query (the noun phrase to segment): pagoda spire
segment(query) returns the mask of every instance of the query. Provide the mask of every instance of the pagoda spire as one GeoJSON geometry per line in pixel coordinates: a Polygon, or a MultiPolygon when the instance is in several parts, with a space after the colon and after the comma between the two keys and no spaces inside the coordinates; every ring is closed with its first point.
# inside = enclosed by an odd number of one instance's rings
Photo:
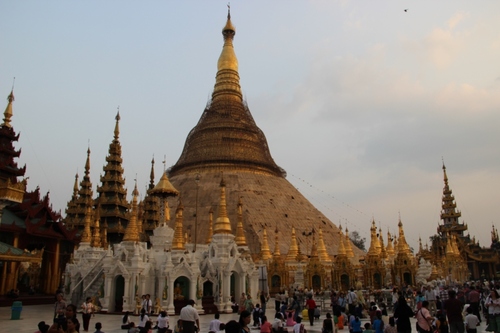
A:
{"type": "Polygon", "coordinates": [[[139,194],[137,188],[137,181],[132,194],[133,195],[132,204],[129,221],[128,225],[125,229],[125,233],[123,237],[123,241],[138,242],[140,241],[140,232],[138,224],[138,196],[139,194]]]}
{"type": "Polygon", "coordinates": [[[278,258],[282,257],[281,256],[279,244],[279,231],[277,226],[276,225],[275,234],[275,244],[274,250],[273,257],[278,258]]]}
{"type": "Polygon", "coordinates": [[[398,253],[411,253],[410,248],[406,241],[404,233],[403,226],[401,219],[400,217],[399,219],[398,228],[399,228],[398,247],[398,253]]]}
{"type": "Polygon", "coordinates": [[[320,227],[319,226],[318,235],[318,251],[319,257],[322,262],[329,263],[332,261],[327,251],[324,241],[322,228],[320,227]]]}
{"type": "Polygon", "coordinates": [[[315,239],[315,231],[313,228],[312,233],[312,243],[310,257],[312,260],[313,258],[317,259],[318,257],[317,245],[315,239]]]}
{"type": "Polygon", "coordinates": [[[387,243],[386,252],[388,256],[389,257],[390,257],[394,256],[395,252],[393,246],[393,242],[392,237],[388,229],[387,234],[387,243]]]}
{"type": "Polygon", "coordinates": [[[154,167],[155,161],[153,156],[151,163],[150,179],[149,188],[150,190],[154,188],[155,184],[155,180],[154,167]]]}
{"type": "Polygon", "coordinates": [[[104,175],[100,177],[102,185],[97,187],[98,196],[106,199],[102,201],[100,215],[102,219],[106,219],[108,224],[108,241],[113,244],[122,241],[123,226],[126,228],[129,221],[128,216],[129,204],[127,200],[127,190],[124,188],[125,184],[125,180],[123,176],[124,170],[122,166],[123,161],[122,156],[122,148],[119,139],[120,130],[119,129],[120,114],[118,110],[115,119],[116,121],[114,131],[114,136],[109,148],[108,155],[106,159],[107,164],[103,167],[104,175]]]}
{"type": "Polygon", "coordinates": [[[78,196],[78,182],[79,176],[77,172],[75,175],[75,179],[73,189],[72,201],[76,200],[78,196]]]}
{"type": "Polygon", "coordinates": [[[447,231],[451,231],[459,236],[463,236],[463,232],[467,229],[467,225],[461,224],[459,223],[459,219],[461,216],[461,212],[455,208],[457,207],[454,196],[448,182],[448,178],[445,165],[443,161],[443,174],[444,184],[442,200],[441,220],[443,221],[443,225],[439,226],[438,230],[443,234],[447,232],[447,231]]]}
{"type": "Polygon", "coordinates": [[[368,250],[368,255],[376,256],[380,253],[378,251],[379,249],[377,247],[378,241],[376,233],[376,228],[374,219],[372,219],[372,225],[370,229],[370,233],[371,237],[370,246],[368,250]]]}
{"type": "Polygon", "coordinates": [[[380,254],[382,259],[387,259],[387,254],[386,249],[384,245],[384,242],[382,234],[382,230],[379,226],[379,238],[380,250],[380,254]]]}
{"type": "Polygon", "coordinates": [[[295,228],[292,225],[291,240],[290,247],[287,254],[286,261],[289,262],[295,262],[297,261],[297,257],[299,253],[299,250],[297,241],[295,228]]]}
{"type": "MultiPolygon", "coordinates": [[[[338,230],[339,236],[339,243],[338,252],[338,256],[345,256],[347,255],[344,243],[344,236],[342,231],[342,227],[343,226],[339,225],[339,232],[338,230]]],[[[346,232],[347,234],[347,230],[346,228],[346,232]]]]}
{"type": "Polygon", "coordinates": [[[15,100],[15,98],[13,92],[13,88],[7,98],[8,102],[7,106],[4,112],[4,116],[3,123],[1,126],[10,128],[12,127],[10,123],[13,115],[13,113],[12,109],[13,109],[12,105],[15,100]]]}
{"type": "Polygon", "coordinates": [[[91,206],[92,205],[88,204],[86,210],[85,220],[84,227],[80,242],[83,243],[90,243],[91,239],[91,225],[92,215],[91,206]]]}
{"type": "Polygon", "coordinates": [[[217,73],[212,96],[196,126],[192,129],[187,139],[182,153],[176,164],[170,170],[168,174],[172,177],[187,171],[199,172],[229,170],[239,170],[262,173],[284,177],[286,172],[276,165],[270,153],[265,135],[257,126],[242,95],[238,70],[238,62],[233,45],[236,30],[228,13],[226,24],[222,30],[224,43],[217,64],[217,73]]]}
{"type": "Polygon", "coordinates": [[[99,219],[100,221],[99,210],[97,209],[95,210],[94,225],[91,242],[91,247],[99,248],[102,247],[101,240],[101,233],[99,219]]]}
{"type": "Polygon", "coordinates": [[[349,237],[349,232],[347,226],[346,228],[345,243],[346,253],[348,258],[354,258],[355,255],[354,254],[352,246],[352,243],[349,237]]]}
{"type": "Polygon", "coordinates": [[[240,197],[238,201],[237,213],[238,219],[236,234],[235,241],[238,246],[247,246],[246,238],[244,233],[243,222],[242,198],[240,197]]]}
{"type": "Polygon", "coordinates": [[[209,222],[207,236],[206,244],[210,244],[212,242],[213,230],[213,207],[211,207],[209,211],[209,222]]]}
{"type": "Polygon", "coordinates": [[[183,233],[183,214],[184,206],[183,206],[181,198],[179,198],[179,203],[175,213],[176,217],[175,222],[174,236],[172,242],[172,250],[185,250],[185,241],[183,233]]]}
{"type": "Polygon", "coordinates": [[[265,225],[262,230],[263,230],[263,233],[261,247],[261,259],[265,261],[269,260],[272,256],[269,245],[267,231],[265,225]]]}
{"type": "Polygon", "coordinates": [[[226,200],[226,194],[225,190],[226,186],[222,175],[220,185],[220,199],[218,212],[218,216],[215,223],[214,230],[214,234],[232,233],[230,221],[227,213],[226,200]]]}

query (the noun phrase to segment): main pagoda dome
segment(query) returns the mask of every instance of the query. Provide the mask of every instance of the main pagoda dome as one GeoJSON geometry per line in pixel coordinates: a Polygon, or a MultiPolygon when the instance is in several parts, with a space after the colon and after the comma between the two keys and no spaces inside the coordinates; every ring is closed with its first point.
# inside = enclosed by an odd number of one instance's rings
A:
{"type": "MultiPolygon", "coordinates": [[[[237,213],[239,205],[243,205],[243,226],[246,239],[251,252],[260,253],[264,230],[278,230],[280,234],[279,245],[281,253],[287,254],[292,238],[292,226],[296,229],[300,248],[303,254],[311,253],[312,247],[311,230],[317,231],[321,228],[328,253],[335,255],[339,244],[339,230],[290,183],[285,178],[287,173],[276,164],[270,153],[265,135],[255,122],[246,103],[243,99],[239,82],[238,61],[232,44],[236,32],[228,12],[227,22],[222,31],[224,42],[223,48],[217,64],[216,80],[211,98],[198,122],[188,135],[180,158],[168,171],[170,180],[174,187],[180,191],[184,208],[184,227],[190,237],[189,241],[203,243],[210,233],[209,212],[218,204],[219,186],[222,176],[226,185],[227,209],[233,233],[237,230],[237,213]]],[[[269,248],[274,248],[275,240],[269,239],[269,248]]],[[[362,255],[361,251],[355,248],[355,257],[362,255]]],[[[177,203],[172,198],[169,206],[175,207],[177,203]]]]}

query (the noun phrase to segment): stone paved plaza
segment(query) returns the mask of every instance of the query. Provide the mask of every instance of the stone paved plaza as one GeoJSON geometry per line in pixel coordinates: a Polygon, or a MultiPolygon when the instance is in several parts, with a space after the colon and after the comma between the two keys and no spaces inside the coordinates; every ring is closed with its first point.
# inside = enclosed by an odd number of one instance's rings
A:
{"type": "MultiPolygon", "coordinates": [[[[54,305],[35,305],[33,306],[23,306],[20,320],[11,320],[11,307],[0,307],[0,332],[17,333],[32,333],[36,331],[38,322],[43,320],[50,324],[53,315],[54,305]]],[[[90,332],[94,332],[94,326],[96,322],[101,322],[103,326],[103,331],[107,333],[127,333],[120,328],[122,316],[110,314],[97,314],[90,320],[90,332]]],[[[208,332],[209,322],[213,319],[213,315],[201,315],[200,320],[201,329],[200,333],[204,333],[208,332]]],[[[312,328],[308,322],[304,322],[306,329],[310,332],[321,332],[321,322],[325,317],[323,313],[320,320],[312,328]]],[[[222,314],[220,320],[225,323],[230,320],[238,320],[238,314],[222,314]]],[[[178,318],[178,316],[170,316],[170,323],[171,329],[178,318]]],[[[485,332],[485,324],[484,320],[478,329],[478,333],[485,332]]],[[[273,317],[274,311],[272,308],[268,310],[268,317],[273,317]]],[[[138,322],[137,316],[132,316],[131,321],[138,322]]],[[[338,332],[344,333],[348,333],[347,328],[338,332]]],[[[82,325],[81,313],[78,318],[82,325]]],[[[254,328],[252,331],[256,333],[259,331],[254,328]]],[[[412,320],[412,327],[414,327],[414,320],[412,320]]],[[[81,332],[83,332],[83,327],[81,327],[81,332]]]]}

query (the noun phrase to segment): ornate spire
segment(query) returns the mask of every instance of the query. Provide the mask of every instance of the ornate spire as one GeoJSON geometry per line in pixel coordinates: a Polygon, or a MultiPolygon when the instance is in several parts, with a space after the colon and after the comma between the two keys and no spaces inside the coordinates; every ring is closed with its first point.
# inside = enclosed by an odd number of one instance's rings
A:
{"type": "Polygon", "coordinates": [[[269,260],[272,256],[269,245],[267,231],[265,225],[263,228],[263,233],[261,247],[261,257],[263,261],[269,260]]]}
{"type": "Polygon", "coordinates": [[[119,124],[120,116],[118,112],[115,118],[116,122],[114,132],[114,138],[109,146],[108,155],[106,159],[107,164],[103,167],[104,175],[100,177],[101,185],[97,187],[98,196],[104,198],[101,202],[101,209],[100,213],[101,219],[106,219],[108,224],[108,241],[111,243],[117,243],[121,241],[123,236],[124,226],[126,227],[128,223],[128,215],[129,203],[127,200],[127,190],[124,188],[125,180],[123,176],[124,170],[122,166],[122,154],[121,144],[119,140],[119,124]]]}
{"type": "Polygon", "coordinates": [[[101,240],[101,233],[99,220],[100,220],[99,210],[97,208],[95,211],[94,224],[91,242],[91,247],[99,248],[102,247],[101,240]]]}
{"type": "MultiPolygon", "coordinates": [[[[343,226],[339,225],[339,243],[338,252],[338,256],[345,256],[347,255],[344,243],[344,236],[342,231],[342,227],[343,226]]],[[[346,228],[346,232],[347,234],[347,230],[346,228]]]]}
{"type": "Polygon", "coordinates": [[[215,223],[214,230],[214,234],[228,233],[230,234],[232,233],[230,221],[227,213],[226,200],[226,195],[225,188],[226,186],[223,177],[221,177],[220,188],[221,193],[220,194],[220,200],[219,205],[218,216],[215,223]]]}
{"type": "Polygon", "coordinates": [[[389,257],[395,256],[394,255],[395,253],[392,242],[392,237],[388,229],[387,236],[387,243],[386,252],[389,257]]]}
{"type": "Polygon", "coordinates": [[[154,188],[155,186],[154,182],[155,182],[154,166],[155,162],[154,158],[153,156],[151,163],[150,179],[149,188],[150,190],[154,188]]]}
{"type": "Polygon", "coordinates": [[[354,258],[355,255],[354,254],[352,246],[352,243],[349,237],[349,232],[347,226],[346,229],[345,242],[346,254],[348,258],[354,258]]]}
{"type": "Polygon", "coordinates": [[[380,251],[380,255],[382,259],[387,259],[387,253],[384,244],[383,236],[382,235],[382,231],[380,227],[379,228],[379,237],[380,251]]]}
{"type": "Polygon", "coordinates": [[[125,235],[124,233],[123,241],[140,242],[140,232],[138,224],[138,198],[137,181],[134,188],[132,193],[133,197],[132,202],[132,209],[131,209],[129,222],[125,230],[125,235]]]}
{"type": "Polygon", "coordinates": [[[243,100],[239,81],[238,66],[238,61],[234,51],[233,42],[235,34],[235,29],[228,14],[227,22],[222,31],[224,42],[217,66],[216,80],[211,100],[205,109],[197,125],[193,128],[188,136],[182,153],[176,164],[171,168],[169,173],[171,177],[188,171],[205,172],[203,171],[240,170],[269,174],[284,177],[285,171],[276,165],[270,153],[265,136],[257,126],[246,104],[243,100]]]}
{"type": "Polygon", "coordinates": [[[90,243],[91,239],[91,230],[90,225],[91,227],[92,213],[90,204],[87,206],[85,218],[85,222],[83,231],[80,242],[83,243],[90,243]]]}
{"type": "Polygon", "coordinates": [[[310,257],[311,259],[316,258],[318,258],[318,254],[317,247],[315,239],[315,231],[313,228],[312,233],[312,243],[310,257]]]}
{"type": "Polygon", "coordinates": [[[380,252],[378,251],[381,250],[377,248],[378,243],[378,239],[376,233],[376,227],[374,219],[372,219],[372,225],[370,229],[371,238],[370,245],[370,246],[368,250],[368,254],[373,256],[377,256],[380,252]]]}
{"type": "Polygon", "coordinates": [[[185,250],[185,241],[183,233],[183,214],[184,206],[183,206],[181,198],[179,198],[179,202],[178,206],[176,210],[176,216],[175,223],[174,236],[172,242],[172,250],[185,250]]]}
{"type": "Polygon", "coordinates": [[[295,228],[292,226],[291,240],[290,247],[287,254],[286,261],[289,262],[295,262],[297,261],[297,257],[299,253],[299,250],[297,241],[295,228]]]}
{"type": "Polygon", "coordinates": [[[13,88],[7,98],[8,102],[7,106],[4,112],[4,121],[2,125],[0,125],[6,127],[10,128],[12,127],[10,123],[11,122],[11,118],[13,115],[12,109],[12,105],[15,100],[15,98],[13,92],[13,88]]]}
{"type": "Polygon", "coordinates": [[[213,230],[213,208],[211,207],[209,211],[209,223],[207,237],[206,243],[209,244],[212,242],[213,230]]]}
{"type": "Polygon", "coordinates": [[[243,222],[242,198],[240,197],[238,201],[237,215],[238,217],[237,227],[235,241],[238,246],[247,246],[246,238],[244,233],[243,222]]]}
{"type": "Polygon", "coordinates": [[[399,230],[398,245],[398,253],[405,253],[407,254],[411,252],[410,248],[406,241],[403,228],[403,225],[400,217],[398,225],[399,230]]]}
{"type": "Polygon", "coordinates": [[[448,183],[448,177],[446,171],[446,167],[443,161],[443,170],[444,184],[442,200],[442,205],[441,218],[444,224],[444,228],[440,228],[442,232],[449,231],[452,225],[454,229],[454,233],[458,232],[461,237],[463,235],[463,231],[467,229],[467,227],[459,223],[459,219],[461,216],[461,212],[456,209],[456,202],[448,183]]]}
{"type": "Polygon", "coordinates": [[[324,241],[322,229],[323,228],[319,227],[318,236],[318,251],[319,257],[322,262],[329,263],[332,261],[327,251],[324,241]]]}
{"type": "Polygon", "coordinates": [[[77,172],[75,175],[75,180],[73,188],[73,191],[72,200],[76,200],[78,196],[78,180],[79,176],[77,172]]]}
{"type": "Polygon", "coordinates": [[[275,234],[275,244],[274,250],[273,257],[278,258],[282,257],[281,256],[279,242],[279,233],[278,228],[276,225],[275,234]]]}

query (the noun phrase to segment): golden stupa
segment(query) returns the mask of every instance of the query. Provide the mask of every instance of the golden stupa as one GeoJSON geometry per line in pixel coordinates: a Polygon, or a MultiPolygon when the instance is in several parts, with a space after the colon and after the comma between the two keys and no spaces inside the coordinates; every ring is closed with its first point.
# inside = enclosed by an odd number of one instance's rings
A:
{"type": "MultiPolygon", "coordinates": [[[[297,239],[302,252],[306,252],[308,240],[303,235],[303,231],[321,230],[328,254],[333,255],[338,252],[339,240],[339,230],[329,219],[311,204],[286,178],[286,172],[276,164],[271,155],[265,135],[255,122],[243,97],[239,81],[238,62],[233,45],[235,30],[229,13],[227,21],[222,31],[224,42],[221,54],[218,61],[216,78],[211,100],[207,105],[198,122],[188,135],[180,158],[168,171],[170,182],[182,195],[184,206],[184,230],[197,231],[197,240],[205,240],[210,231],[209,212],[219,201],[219,185],[223,176],[226,188],[227,212],[232,231],[238,230],[238,204],[242,198],[245,203],[243,214],[243,226],[247,243],[252,253],[260,253],[264,230],[279,230],[280,236],[279,244],[281,253],[288,253],[291,241],[292,225],[296,230],[297,239]],[[195,221],[198,221],[198,227],[194,227],[195,221]]],[[[169,202],[171,207],[177,206],[176,200],[170,197],[169,202]]],[[[268,247],[274,248],[275,239],[270,237],[268,247]]],[[[362,255],[361,251],[354,247],[355,257],[362,255]]],[[[190,239],[195,239],[193,233],[190,239]]]]}

